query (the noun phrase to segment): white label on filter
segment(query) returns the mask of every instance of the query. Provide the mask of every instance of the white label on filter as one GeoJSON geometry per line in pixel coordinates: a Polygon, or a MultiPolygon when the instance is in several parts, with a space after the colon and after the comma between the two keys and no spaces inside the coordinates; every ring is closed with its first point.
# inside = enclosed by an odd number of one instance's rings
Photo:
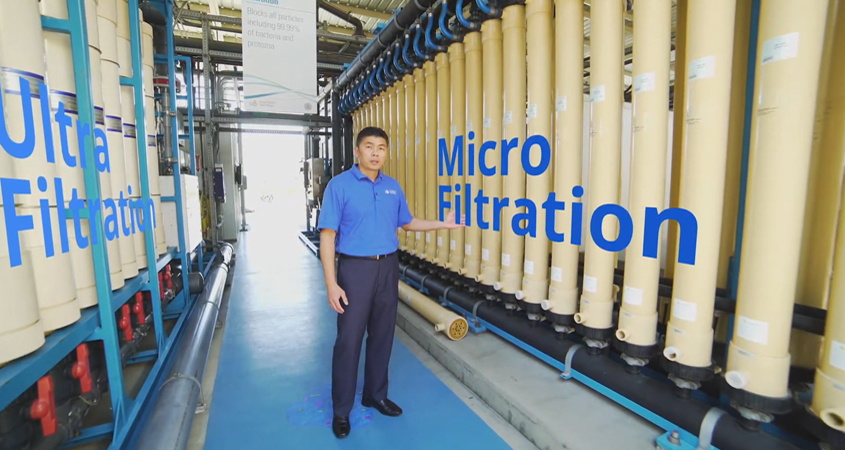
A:
{"type": "Polygon", "coordinates": [[[485,117],[483,121],[483,126],[486,130],[486,128],[490,128],[492,125],[492,121],[490,117],[485,117]]]}
{"type": "Polygon", "coordinates": [[[737,335],[749,341],[757,343],[762,345],[766,345],[768,341],[768,323],[756,320],[743,316],[738,316],[737,335]]]}
{"type": "Polygon", "coordinates": [[[510,255],[508,254],[503,253],[502,256],[501,260],[502,266],[509,267],[510,265],[510,255]]]}
{"type": "Polygon", "coordinates": [[[421,232],[417,231],[415,236],[418,241],[421,237],[421,232]]]}
{"type": "Polygon", "coordinates": [[[440,247],[443,245],[442,238],[442,236],[438,236],[437,239],[437,246],[440,247]]]}
{"type": "Polygon", "coordinates": [[[708,56],[692,61],[689,66],[689,80],[696,80],[708,78],[715,76],[715,65],[716,63],[715,56],[708,56]]]}
{"type": "Polygon", "coordinates": [[[551,279],[556,282],[562,282],[562,269],[558,267],[551,267],[551,279]]]}
{"type": "Polygon", "coordinates": [[[450,129],[451,136],[455,136],[457,133],[457,127],[453,125],[450,129]]]}
{"type": "Polygon", "coordinates": [[[524,263],[524,273],[527,274],[533,274],[534,265],[533,261],[526,260],[524,263]]]}
{"type": "Polygon", "coordinates": [[[761,65],[765,65],[769,63],[779,61],[791,59],[797,57],[798,51],[799,35],[798,31],[784,35],[775,37],[764,42],[763,44],[761,65]]]}
{"type": "Polygon", "coordinates": [[[472,249],[471,245],[467,244],[465,246],[465,255],[470,256],[472,253],[472,249]]]}
{"type": "Polygon", "coordinates": [[[591,88],[590,93],[590,102],[601,102],[605,100],[605,85],[595,87],[591,88]]]}
{"type": "Polygon", "coordinates": [[[450,250],[455,250],[456,248],[456,242],[455,240],[451,240],[450,243],[450,250]]]}
{"type": "Polygon", "coordinates": [[[694,303],[685,301],[675,298],[672,305],[672,316],[679,318],[677,319],[693,322],[696,320],[697,314],[697,305],[694,303]]]}
{"type": "Polygon", "coordinates": [[[438,140],[443,138],[442,131],[438,129],[437,135],[438,139],[438,140]]]}
{"type": "Polygon", "coordinates": [[[417,136],[415,138],[415,145],[419,144],[421,139],[419,138],[421,137],[417,136]]]}
{"type": "Polygon", "coordinates": [[[560,96],[562,97],[557,97],[556,102],[555,108],[556,112],[565,111],[567,108],[567,97],[565,96],[560,96]]]}
{"type": "Polygon", "coordinates": [[[527,116],[528,120],[536,118],[537,116],[538,109],[537,104],[530,104],[528,108],[527,112],[527,116]]]}
{"type": "Polygon", "coordinates": [[[482,260],[484,261],[488,261],[489,259],[489,249],[482,249],[482,260]]]}
{"type": "Polygon", "coordinates": [[[831,342],[830,353],[830,359],[829,361],[830,365],[839,369],[845,371],[845,344],[834,340],[831,342]]]}
{"type": "Polygon", "coordinates": [[[431,234],[428,234],[427,232],[426,237],[426,243],[430,243],[431,241],[431,234]]]}
{"type": "Polygon", "coordinates": [[[508,125],[512,122],[513,118],[513,113],[510,111],[506,111],[503,116],[503,125],[508,125]]]}
{"type": "Polygon", "coordinates": [[[468,134],[471,131],[473,131],[473,125],[472,121],[468,120],[466,123],[466,128],[468,134]]]}
{"type": "Polygon", "coordinates": [[[594,277],[585,275],[583,282],[583,290],[587,292],[596,293],[597,291],[597,279],[594,277]]]}
{"type": "Polygon", "coordinates": [[[642,305],[643,299],[643,293],[642,289],[625,286],[624,291],[624,296],[623,296],[625,303],[632,305],[642,305]]]}
{"type": "Polygon", "coordinates": [[[655,76],[654,72],[650,72],[642,74],[636,76],[634,80],[634,93],[647,92],[654,91],[655,83],[655,76]]]}

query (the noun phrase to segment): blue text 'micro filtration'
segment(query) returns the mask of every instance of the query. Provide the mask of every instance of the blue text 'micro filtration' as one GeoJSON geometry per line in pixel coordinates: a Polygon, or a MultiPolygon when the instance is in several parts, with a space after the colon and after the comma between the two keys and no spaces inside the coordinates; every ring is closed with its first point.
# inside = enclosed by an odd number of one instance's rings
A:
{"type": "MultiPolygon", "coordinates": [[[[489,165],[488,152],[498,150],[501,157],[500,169],[503,176],[514,170],[523,170],[527,176],[538,176],[550,169],[551,147],[547,138],[541,135],[531,135],[520,145],[518,138],[482,142],[476,159],[475,143],[470,143],[464,149],[464,136],[456,136],[450,152],[446,138],[438,139],[438,172],[440,176],[475,176],[477,171],[484,176],[496,176],[497,167],[489,165]],[[509,168],[509,155],[511,151],[521,151],[521,167],[509,168]],[[540,151],[539,163],[535,165],[531,163],[532,151],[540,151]]],[[[517,236],[537,237],[536,222],[539,207],[530,199],[490,198],[484,194],[483,188],[474,193],[472,183],[439,185],[438,198],[439,219],[443,221],[446,211],[454,206],[457,216],[466,215],[466,226],[477,226],[481,229],[501,230],[501,213],[504,208],[511,207],[522,209],[513,216],[510,227],[517,236]],[[483,218],[484,207],[493,207],[493,224],[487,223],[483,218]],[[449,193],[454,201],[449,201],[449,193]]],[[[669,208],[662,211],[655,207],[646,207],[645,212],[643,239],[643,257],[657,258],[661,226],[672,219],[679,224],[680,230],[678,250],[678,263],[695,265],[698,225],[694,214],[683,208],[669,208]]],[[[598,206],[592,213],[589,223],[590,236],[599,248],[611,252],[618,252],[627,248],[633,237],[634,226],[632,216],[623,206],[608,203],[598,206]],[[618,234],[612,241],[602,234],[603,220],[615,220],[619,222],[618,234]]],[[[555,219],[556,211],[566,210],[566,202],[557,200],[557,193],[551,190],[541,206],[545,213],[545,232],[548,239],[554,242],[565,242],[567,234],[559,231],[555,219]]],[[[573,245],[582,245],[583,203],[575,202],[571,205],[572,211],[568,242],[573,245]]],[[[572,196],[579,199],[585,194],[582,186],[573,186],[572,196]]],[[[467,136],[469,143],[475,139],[475,133],[471,131],[467,136]]]]}

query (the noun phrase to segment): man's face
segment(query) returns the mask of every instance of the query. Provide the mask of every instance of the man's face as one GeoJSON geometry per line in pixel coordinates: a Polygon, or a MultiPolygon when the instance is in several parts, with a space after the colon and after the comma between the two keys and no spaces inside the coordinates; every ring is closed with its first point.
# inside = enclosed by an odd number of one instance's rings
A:
{"type": "Polygon", "coordinates": [[[380,170],[386,159],[388,150],[387,141],[380,137],[369,136],[364,138],[356,149],[359,163],[363,168],[375,171],[380,170]]]}

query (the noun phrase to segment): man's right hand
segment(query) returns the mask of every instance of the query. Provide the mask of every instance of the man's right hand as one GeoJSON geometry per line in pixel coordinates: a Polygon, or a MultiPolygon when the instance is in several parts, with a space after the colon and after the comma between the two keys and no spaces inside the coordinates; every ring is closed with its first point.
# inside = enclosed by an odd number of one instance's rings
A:
{"type": "Polygon", "coordinates": [[[344,305],[348,305],[348,300],[345,292],[338,284],[334,284],[328,287],[328,298],[329,304],[333,310],[343,315],[344,310],[341,304],[341,299],[344,305]]]}

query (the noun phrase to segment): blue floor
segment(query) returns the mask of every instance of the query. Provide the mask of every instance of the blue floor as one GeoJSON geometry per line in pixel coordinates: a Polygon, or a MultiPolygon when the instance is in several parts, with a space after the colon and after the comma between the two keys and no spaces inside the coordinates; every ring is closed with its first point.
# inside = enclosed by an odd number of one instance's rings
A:
{"type": "MultiPolygon", "coordinates": [[[[351,418],[353,426],[351,435],[345,440],[336,440],[331,431],[331,400],[330,395],[331,355],[335,331],[335,313],[328,308],[321,264],[292,233],[254,229],[242,237],[238,250],[219,364],[206,435],[205,450],[258,449],[391,449],[395,448],[428,450],[447,447],[491,450],[510,447],[399,341],[395,342],[390,371],[390,398],[403,408],[404,414],[398,418],[381,416],[377,411],[357,406],[351,418]]],[[[363,378],[362,369],[359,373],[359,398],[363,378]]]]}

